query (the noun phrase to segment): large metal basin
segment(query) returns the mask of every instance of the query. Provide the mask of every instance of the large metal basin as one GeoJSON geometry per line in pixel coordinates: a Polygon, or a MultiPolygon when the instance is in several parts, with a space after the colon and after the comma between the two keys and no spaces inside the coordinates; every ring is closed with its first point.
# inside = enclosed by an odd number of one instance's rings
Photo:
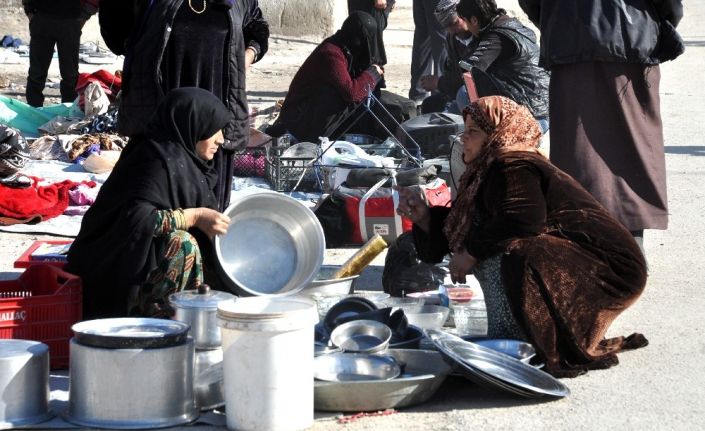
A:
{"type": "Polygon", "coordinates": [[[227,234],[216,237],[215,244],[217,256],[223,270],[236,286],[236,293],[250,295],[270,295],[289,294],[299,292],[311,282],[322,264],[325,251],[325,240],[323,230],[314,213],[300,202],[283,194],[271,192],[263,192],[246,195],[231,205],[224,213],[232,219],[227,234]]]}
{"type": "Polygon", "coordinates": [[[399,362],[405,364],[405,371],[400,377],[390,380],[374,380],[335,382],[316,381],[314,385],[314,406],[316,410],[342,412],[376,411],[392,408],[406,407],[424,402],[433,396],[450,372],[450,368],[443,360],[437,351],[419,350],[389,349],[385,354],[392,356],[399,362]]]}

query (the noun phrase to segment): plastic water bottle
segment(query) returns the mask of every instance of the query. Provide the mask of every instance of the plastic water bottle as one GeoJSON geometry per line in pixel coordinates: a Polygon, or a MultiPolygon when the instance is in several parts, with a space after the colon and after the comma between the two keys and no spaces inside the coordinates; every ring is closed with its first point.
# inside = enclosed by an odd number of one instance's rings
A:
{"type": "Polygon", "coordinates": [[[281,136],[277,139],[277,147],[284,148],[288,148],[291,144],[292,139],[292,135],[291,134],[287,132],[281,136]]]}

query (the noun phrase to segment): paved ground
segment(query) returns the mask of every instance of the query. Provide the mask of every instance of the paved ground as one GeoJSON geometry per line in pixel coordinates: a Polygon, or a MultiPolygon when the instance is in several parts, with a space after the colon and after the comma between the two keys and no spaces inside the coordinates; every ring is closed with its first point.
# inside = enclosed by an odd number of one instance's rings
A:
{"type": "MultiPolygon", "coordinates": [[[[337,424],[334,418],[318,417],[314,430],[346,429],[352,430],[391,429],[420,430],[514,429],[603,430],[607,429],[692,430],[705,428],[705,297],[703,290],[705,275],[705,225],[701,219],[705,211],[705,128],[701,117],[705,112],[705,34],[701,24],[705,19],[705,2],[686,2],[685,17],[680,28],[689,50],[675,62],[663,65],[661,92],[667,155],[670,225],[667,231],[646,231],[645,246],[651,272],[648,285],[643,297],[613,325],[609,335],[628,334],[635,331],[644,333],[651,342],[647,348],[621,354],[619,366],[565,381],[573,393],[568,398],[550,402],[528,401],[485,390],[454,378],[449,380],[429,403],[384,417],[363,418],[345,426],[337,424]]],[[[311,40],[274,38],[270,55],[258,65],[248,83],[251,97],[270,99],[281,97],[296,66],[315,45],[311,40]]],[[[408,90],[408,68],[413,27],[408,0],[401,0],[399,8],[392,16],[386,38],[392,64],[386,68],[391,90],[403,93],[408,90]]],[[[1,233],[0,272],[12,272],[12,261],[36,236],[1,233]]],[[[363,287],[378,288],[382,257],[365,274],[363,287]]],[[[352,250],[329,250],[327,260],[330,264],[344,259],[352,250]]],[[[516,2],[498,2],[516,10],[516,2]]]]}

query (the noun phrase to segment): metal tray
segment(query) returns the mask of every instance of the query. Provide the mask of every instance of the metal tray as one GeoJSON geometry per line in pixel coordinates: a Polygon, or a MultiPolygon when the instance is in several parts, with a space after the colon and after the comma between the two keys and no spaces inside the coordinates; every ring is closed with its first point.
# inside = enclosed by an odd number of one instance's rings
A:
{"type": "Polygon", "coordinates": [[[314,409],[321,411],[348,412],[374,411],[392,408],[407,407],[425,402],[434,395],[451,370],[438,352],[426,350],[398,349],[389,349],[387,353],[401,363],[405,364],[405,371],[400,377],[390,380],[382,381],[378,380],[339,382],[329,382],[315,381],[314,386],[314,409]]]}
{"type": "Polygon", "coordinates": [[[175,346],[185,343],[188,337],[189,325],[179,321],[150,318],[109,318],[84,321],[74,324],[72,328],[76,342],[85,346],[118,349],[139,349],[158,348],[175,346]]]}
{"type": "Polygon", "coordinates": [[[458,366],[458,370],[472,381],[526,397],[538,397],[542,396],[563,397],[569,395],[570,391],[564,384],[552,376],[512,357],[462,339],[456,336],[437,330],[427,330],[426,334],[448,362],[458,366]]]}

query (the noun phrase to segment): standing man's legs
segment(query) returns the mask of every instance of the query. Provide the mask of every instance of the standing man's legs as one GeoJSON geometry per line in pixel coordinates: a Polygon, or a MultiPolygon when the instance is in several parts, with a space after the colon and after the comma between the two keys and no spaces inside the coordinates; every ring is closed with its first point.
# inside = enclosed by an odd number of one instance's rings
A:
{"type": "Polygon", "coordinates": [[[420,78],[425,75],[432,75],[440,76],[441,65],[445,60],[446,55],[445,48],[445,31],[435,18],[434,12],[439,0],[413,0],[413,16],[415,28],[412,50],[411,75],[409,98],[416,100],[424,98],[427,92],[419,85],[420,78]]]}
{"type": "Polygon", "coordinates": [[[62,31],[56,35],[59,63],[61,78],[60,90],[62,103],[70,103],[74,101],[77,95],[76,90],[76,86],[79,75],[79,51],[80,39],[82,32],[82,22],[77,19],[55,20],[61,25],[62,31]]]}
{"type": "Polygon", "coordinates": [[[53,31],[44,16],[34,15],[29,24],[30,34],[30,43],[29,66],[26,90],[26,98],[29,105],[37,107],[41,107],[44,101],[43,90],[45,85],[49,67],[53,56],[55,41],[52,36],[53,31]]]}

